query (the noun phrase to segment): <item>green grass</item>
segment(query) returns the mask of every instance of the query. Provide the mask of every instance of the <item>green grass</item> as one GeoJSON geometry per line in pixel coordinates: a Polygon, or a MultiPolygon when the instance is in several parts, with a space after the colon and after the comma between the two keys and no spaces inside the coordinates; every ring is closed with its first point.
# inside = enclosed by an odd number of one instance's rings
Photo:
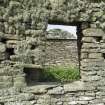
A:
{"type": "Polygon", "coordinates": [[[45,68],[45,69],[42,73],[41,78],[40,76],[41,80],[39,81],[50,82],[48,81],[53,82],[70,82],[80,79],[80,75],[79,70],[77,67],[66,67],[57,66],[53,67],[49,67],[45,68]]]}

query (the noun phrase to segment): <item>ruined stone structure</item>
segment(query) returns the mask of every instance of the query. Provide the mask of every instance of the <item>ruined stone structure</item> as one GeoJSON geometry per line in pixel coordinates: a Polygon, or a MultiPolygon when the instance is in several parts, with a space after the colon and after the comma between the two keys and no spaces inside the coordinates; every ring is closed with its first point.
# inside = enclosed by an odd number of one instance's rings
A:
{"type": "Polygon", "coordinates": [[[105,25],[105,2],[99,2],[97,3],[86,0],[0,0],[0,105],[105,105],[105,46],[105,31],[104,33],[105,25]],[[28,87],[26,81],[25,76],[27,72],[24,70],[31,70],[36,71],[42,69],[44,64],[45,50],[45,45],[46,37],[45,39],[47,25],[48,23],[69,24],[73,24],[77,25],[78,29],[78,46],[79,50],[80,70],[81,80],[68,84],[47,84],[45,83],[40,85],[36,84],[33,86],[28,87]]]}
{"type": "Polygon", "coordinates": [[[75,36],[72,34],[66,31],[65,31],[58,29],[52,29],[51,31],[50,29],[46,35],[46,46],[45,50],[46,48],[45,55],[46,55],[45,60],[45,65],[48,66],[66,66],[71,67],[69,66],[78,67],[79,63],[78,58],[77,40],[76,36],[75,36]]]}

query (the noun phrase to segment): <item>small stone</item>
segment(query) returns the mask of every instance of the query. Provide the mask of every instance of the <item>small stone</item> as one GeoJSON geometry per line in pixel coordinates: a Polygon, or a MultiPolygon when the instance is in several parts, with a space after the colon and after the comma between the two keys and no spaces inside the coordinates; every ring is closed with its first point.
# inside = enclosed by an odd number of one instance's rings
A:
{"type": "Polygon", "coordinates": [[[73,102],[69,102],[68,105],[77,105],[78,104],[77,101],[71,101],[73,102]]]}
{"type": "Polygon", "coordinates": [[[89,101],[94,99],[96,97],[92,97],[80,96],[79,100],[82,101],[89,101]]]}
{"type": "Polygon", "coordinates": [[[57,105],[63,105],[63,102],[57,102],[57,105]]]}
{"type": "Polygon", "coordinates": [[[89,104],[88,103],[88,101],[78,101],[78,104],[85,105],[89,104]]]}
{"type": "Polygon", "coordinates": [[[90,53],[89,56],[89,58],[102,58],[102,53],[90,53]]]}
{"type": "Polygon", "coordinates": [[[65,84],[64,87],[64,91],[67,92],[77,91],[80,90],[84,90],[84,83],[80,81],[77,81],[69,84],[65,84]]]}
{"type": "Polygon", "coordinates": [[[48,94],[64,94],[64,92],[63,87],[59,87],[61,86],[54,88],[53,89],[48,91],[48,94]]]}
{"type": "Polygon", "coordinates": [[[92,36],[90,37],[95,36],[104,36],[105,34],[101,29],[93,28],[89,28],[83,31],[84,36],[92,36]]]}
{"type": "Polygon", "coordinates": [[[6,47],[5,44],[4,44],[0,42],[0,53],[2,53],[6,51],[6,47]]]}

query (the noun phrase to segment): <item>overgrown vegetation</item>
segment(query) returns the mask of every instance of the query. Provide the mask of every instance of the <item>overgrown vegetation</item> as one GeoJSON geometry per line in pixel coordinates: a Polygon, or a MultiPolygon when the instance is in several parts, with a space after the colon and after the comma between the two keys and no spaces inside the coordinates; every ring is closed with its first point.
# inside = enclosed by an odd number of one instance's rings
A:
{"type": "Polygon", "coordinates": [[[58,66],[54,67],[49,67],[45,68],[45,69],[42,73],[41,77],[40,78],[41,80],[39,81],[50,82],[48,81],[53,82],[70,82],[80,79],[80,75],[79,70],[77,67],[65,67],[58,66]]]}

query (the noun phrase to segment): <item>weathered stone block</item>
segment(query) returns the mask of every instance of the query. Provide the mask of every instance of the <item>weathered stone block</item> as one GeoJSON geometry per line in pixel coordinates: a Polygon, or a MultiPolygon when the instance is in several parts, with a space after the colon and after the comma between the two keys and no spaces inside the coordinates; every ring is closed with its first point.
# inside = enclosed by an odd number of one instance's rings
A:
{"type": "Polygon", "coordinates": [[[94,99],[95,99],[95,97],[85,96],[80,96],[79,100],[82,101],[89,101],[90,99],[90,101],[94,99]]]}
{"type": "Polygon", "coordinates": [[[95,28],[90,28],[83,31],[84,36],[92,36],[90,37],[95,36],[104,36],[105,34],[101,29],[95,28]]]}
{"type": "Polygon", "coordinates": [[[9,88],[13,86],[13,82],[0,82],[0,89],[7,88],[9,88]]]}
{"type": "Polygon", "coordinates": [[[82,53],[81,55],[81,59],[85,59],[88,58],[88,53],[82,53]]]}
{"type": "Polygon", "coordinates": [[[72,101],[67,104],[69,105],[77,105],[79,103],[76,101],[72,101]]]}
{"type": "Polygon", "coordinates": [[[4,53],[0,53],[0,60],[2,60],[2,61],[6,59],[6,54],[4,53]]]}
{"type": "Polygon", "coordinates": [[[58,88],[53,88],[53,90],[49,90],[48,93],[49,94],[64,94],[64,90],[63,87],[56,87],[58,88]]]}
{"type": "Polygon", "coordinates": [[[100,44],[96,43],[83,43],[82,48],[83,49],[88,49],[88,51],[91,49],[95,49],[93,48],[98,49],[100,46],[100,44]]]}
{"type": "Polygon", "coordinates": [[[2,53],[6,51],[6,47],[5,44],[4,44],[0,42],[0,52],[2,53]]]}
{"type": "Polygon", "coordinates": [[[101,77],[99,76],[89,76],[85,75],[81,77],[83,81],[89,82],[90,80],[90,82],[93,81],[97,81],[101,80],[101,77]]]}
{"type": "Polygon", "coordinates": [[[28,85],[24,82],[14,82],[13,86],[18,88],[22,88],[27,86],[28,85]]]}
{"type": "Polygon", "coordinates": [[[14,82],[17,81],[23,81],[24,83],[25,79],[25,74],[21,74],[23,75],[16,75],[14,78],[14,82]]]}
{"type": "Polygon", "coordinates": [[[11,76],[0,76],[0,82],[12,82],[13,81],[13,77],[11,76]]]}
{"type": "Polygon", "coordinates": [[[75,91],[84,90],[84,83],[80,81],[75,81],[77,82],[74,82],[70,84],[65,84],[64,87],[64,91],[67,92],[71,92],[75,91]]]}
{"type": "Polygon", "coordinates": [[[82,101],[78,101],[78,104],[87,105],[88,105],[88,101],[84,100],[80,100],[82,101]]]}
{"type": "Polygon", "coordinates": [[[98,58],[102,58],[102,53],[90,53],[89,56],[89,58],[93,58],[97,59],[98,58]]]}
{"type": "Polygon", "coordinates": [[[95,39],[92,37],[83,37],[82,40],[84,42],[90,43],[95,42],[95,39]]]}

